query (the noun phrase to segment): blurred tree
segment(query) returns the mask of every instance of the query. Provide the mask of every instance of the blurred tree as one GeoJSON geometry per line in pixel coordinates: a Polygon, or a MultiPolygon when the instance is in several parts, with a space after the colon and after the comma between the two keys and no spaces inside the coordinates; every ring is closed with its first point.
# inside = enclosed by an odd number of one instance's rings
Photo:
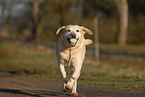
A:
{"type": "MultiPolygon", "coordinates": [[[[70,12],[73,10],[74,11],[75,10],[74,7],[75,7],[79,4],[80,0],[72,0],[74,1],[66,0],[59,0],[59,7],[58,5],[59,13],[59,17],[60,15],[59,20],[59,22],[61,26],[68,24],[67,23],[67,22],[66,18],[69,17],[70,20],[71,16],[70,18],[69,15],[73,13],[70,12]]],[[[74,21],[74,20],[73,19],[73,21],[74,21]]]]}
{"type": "Polygon", "coordinates": [[[103,13],[108,16],[113,16],[113,15],[117,10],[118,15],[118,31],[116,35],[116,37],[120,45],[125,45],[127,41],[127,35],[128,19],[128,5],[127,0],[102,0],[104,1],[100,0],[83,0],[83,16],[86,16],[84,17],[89,16],[94,17],[96,13],[100,12],[103,13]],[[115,8],[114,3],[115,4],[117,9],[116,11],[115,8]],[[115,3],[111,2],[114,1],[115,1],[115,3]]]}
{"type": "Polygon", "coordinates": [[[101,12],[108,16],[112,15],[114,11],[114,6],[112,2],[111,1],[113,0],[83,0],[82,2],[82,6],[83,16],[85,17],[89,16],[94,17],[95,16],[97,12],[101,12]]]}
{"type": "Polygon", "coordinates": [[[66,4],[66,0],[61,0],[59,5],[60,17],[60,24],[61,26],[65,25],[65,14],[66,4]]]}
{"type": "Polygon", "coordinates": [[[74,18],[76,14],[77,13],[73,14],[72,9],[74,12],[74,8],[73,10],[72,7],[76,6],[80,0],[72,0],[74,1],[66,0],[45,0],[41,3],[40,4],[40,9],[39,7],[40,15],[40,24],[39,22],[38,27],[37,31],[38,31],[37,35],[39,39],[37,40],[45,41],[47,40],[56,41],[57,38],[55,34],[56,29],[63,25],[72,24],[73,24],[76,19],[78,21],[78,18],[75,18],[74,20],[73,16],[74,18]]]}
{"type": "Polygon", "coordinates": [[[93,22],[94,20],[94,39],[95,53],[95,61],[97,61],[100,65],[100,60],[99,47],[99,40],[98,27],[98,16],[97,15],[95,16],[93,22]]]}
{"type": "Polygon", "coordinates": [[[33,7],[32,11],[33,21],[32,34],[32,40],[35,40],[36,38],[37,28],[39,21],[39,2],[36,0],[37,1],[33,2],[33,7]]]}
{"type": "Polygon", "coordinates": [[[99,63],[100,63],[99,48],[99,38],[98,34],[99,36],[98,32],[99,34],[98,29],[98,17],[100,14],[101,13],[102,13],[108,16],[111,16],[112,12],[113,13],[112,9],[113,11],[113,6],[112,2],[111,2],[107,0],[102,0],[104,1],[98,0],[83,0],[82,9],[83,7],[82,11],[83,9],[83,17],[89,17],[93,18],[94,32],[94,38],[95,54],[95,60],[99,63]]]}
{"type": "Polygon", "coordinates": [[[118,11],[118,19],[119,17],[118,26],[118,34],[117,32],[118,36],[117,34],[118,41],[120,45],[125,45],[127,42],[127,35],[128,21],[128,4],[127,0],[114,0],[116,5],[116,7],[118,11]]]}
{"type": "Polygon", "coordinates": [[[59,5],[59,0],[45,0],[41,3],[40,4],[40,9],[39,7],[40,17],[40,22],[39,22],[37,31],[38,31],[37,35],[36,35],[38,39],[37,39],[38,41],[47,42],[48,44],[48,40],[54,41],[55,39],[56,41],[56,34],[55,36],[56,27],[57,29],[60,25],[59,18],[60,18],[59,11],[60,10],[59,5]]]}
{"type": "Polygon", "coordinates": [[[0,2],[1,9],[2,7],[1,14],[1,21],[3,25],[4,26],[2,27],[7,29],[9,33],[13,34],[14,37],[12,38],[18,38],[18,33],[16,29],[11,25],[12,23],[12,11],[14,10],[12,10],[16,3],[17,5],[17,2],[16,1],[2,0],[0,2]]]}
{"type": "Polygon", "coordinates": [[[1,2],[0,0],[1,10],[1,22],[3,22],[5,17],[4,13],[5,13],[6,1],[2,0],[1,2]]]}
{"type": "MultiPolygon", "coordinates": [[[[39,38],[40,41],[44,40],[48,42],[48,40],[51,41],[56,41],[56,37],[55,33],[56,29],[62,25],[73,24],[83,25],[91,30],[93,30],[93,19],[97,12],[98,14],[99,12],[99,21],[100,19],[99,26],[99,38],[100,42],[109,43],[118,42],[119,40],[119,26],[122,23],[118,22],[118,21],[121,16],[122,19],[122,17],[119,12],[119,10],[120,4],[119,7],[117,2],[122,2],[123,0],[92,0],[63,0],[65,1],[59,0],[37,0],[39,4],[39,15],[38,22],[36,30],[36,35],[33,35],[37,38],[35,39],[39,38]],[[109,36],[108,38],[108,34],[109,32],[109,36]],[[113,2],[115,1],[116,3],[113,2]],[[117,19],[115,18],[118,17],[117,19]]],[[[0,22],[4,24],[5,25],[0,27],[6,29],[7,29],[10,34],[13,38],[20,37],[22,36],[21,33],[24,29],[26,29],[30,32],[30,36],[32,33],[32,29],[34,25],[34,15],[32,14],[33,10],[33,5],[36,0],[0,0],[0,8],[1,8],[0,12],[1,17],[0,22]],[[4,21],[5,18],[5,23],[4,21]]],[[[145,0],[140,0],[139,2],[136,0],[128,0],[130,18],[129,19],[128,35],[126,39],[128,43],[144,44],[145,39],[144,36],[145,28],[144,30],[145,20],[145,5],[144,7],[145,0]],[[137,38],[136,35],[140,35],[137,38]]],[[[92,37],[86,34],[85,37],[89,38],[93,38],[92,37]]]]}
{"type": "Polygon", "coordinates": [[[128,0],[128,1],[130,12],[134,17],[136,19],[138,15],[144,15],[145,17],[145,5],[144,7],[145,3],[145,0],[140,0],[138,3],[138,0],[128,0]]]}

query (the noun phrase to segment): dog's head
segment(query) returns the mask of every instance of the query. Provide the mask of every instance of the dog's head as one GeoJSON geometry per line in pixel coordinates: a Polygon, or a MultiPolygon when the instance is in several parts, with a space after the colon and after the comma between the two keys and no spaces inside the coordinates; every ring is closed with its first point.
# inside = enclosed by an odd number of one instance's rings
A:
{"type": "Polygon", "coordinates": [[[91,36],[93,34],[90,30],[82,26],[74,25],[66,25],[68,26],[63,26],[58,29],[56,33],[57,35],[61,30],[64,37],[68,42],[70,45],[71,46],[73,47],[77,45],[79,42],[78,42],[81,38],[82,36],[83,38],[85,33],[89,33],[91,36]]]}

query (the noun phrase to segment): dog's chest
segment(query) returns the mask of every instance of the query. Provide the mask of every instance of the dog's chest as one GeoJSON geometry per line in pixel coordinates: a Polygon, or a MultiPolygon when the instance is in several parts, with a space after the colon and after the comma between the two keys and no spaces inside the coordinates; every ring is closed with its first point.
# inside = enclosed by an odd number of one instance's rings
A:
{"type": "Polygon", "coordinates": [[[61,51],[60,54],[61,59],[63,59],[68,60],[68,59],[70,55],[68,48],[66,51],[65,49],[62,53],[61,51]]]}
{"type": "Polygon", "coordinates": [[[84,48],[80,49],[74,49],[76,50],[71,49],[71,51],[68,49],[70,48],[60,51],[60,59],[68,61],[69,57],[71,57],[71,59],[75,59],[79,58],[79,57],[84,55],[85,51],[85,49],[84,48]]]}

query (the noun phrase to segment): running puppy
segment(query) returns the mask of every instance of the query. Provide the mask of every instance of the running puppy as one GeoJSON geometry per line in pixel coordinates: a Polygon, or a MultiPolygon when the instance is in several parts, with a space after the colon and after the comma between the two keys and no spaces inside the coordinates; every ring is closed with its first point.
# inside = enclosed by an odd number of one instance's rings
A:
{"type": "Polygon", "coordinates": [[[88,39],[85,39],[84,36],[85,33],[89,33],[91,35],[93,34],[90,30],[82,26],[74,25],[66,25],[68,26],[63,26],[58,29],[56,33],[57,34],[61,32],[61,36],[58,41],[57,43],[56,52],[57,56],[58,66],[60,70],[63,80],[64,83],[63,84],[64,91],[67,92],[68,90],[72,90],[72,93],[70,93],[74,96],[78,96],[78,94],[76,90],[77,86],[77,79],[79,78],[83,62],[83,61],[85,57],[86,47],[84,46],[91,44],[92,44],[92,40],[88,39]],[[67,71],[68,73],[71,66],[74,71],[70,79],[66,76],[66,69],[68,69],[68,71],[67,71]]]}

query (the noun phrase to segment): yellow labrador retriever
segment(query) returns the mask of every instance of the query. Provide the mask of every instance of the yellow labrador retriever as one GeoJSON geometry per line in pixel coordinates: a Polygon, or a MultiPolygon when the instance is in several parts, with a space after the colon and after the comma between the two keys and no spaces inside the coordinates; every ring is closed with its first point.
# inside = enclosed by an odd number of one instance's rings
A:
{"type": "MultiPolygon", "coordinates": [[[[89,33],[91,35],[93,34],[90,30],[82,26],[74,25],[66,25],[68,26],[63,26],[58,29],[56,33],[57,34],[61,32],[61,36],[58,41],[57,43],[56,52],[57,56],[58,66],[60,70],[63,80],[64,83],[63,84],[64,91],[67,92],[68,90],[72,90],[72,95],[74,96],[78,96],[78,94],[76,90],[77,86],[77,79],[79,78],[83,61],[85,57],[86,47],[84,46],[91,44],[92,44],[92,40],[88,39],[85,39],[84,36],[85,33],[89,33]],[[66,75],[66,69],[70,69],[71,66],[74,72],[70,78],[69,80],[67,76],[66,75]]],[[[67,72],[69,72],[68,70],[67,72]]]]}

